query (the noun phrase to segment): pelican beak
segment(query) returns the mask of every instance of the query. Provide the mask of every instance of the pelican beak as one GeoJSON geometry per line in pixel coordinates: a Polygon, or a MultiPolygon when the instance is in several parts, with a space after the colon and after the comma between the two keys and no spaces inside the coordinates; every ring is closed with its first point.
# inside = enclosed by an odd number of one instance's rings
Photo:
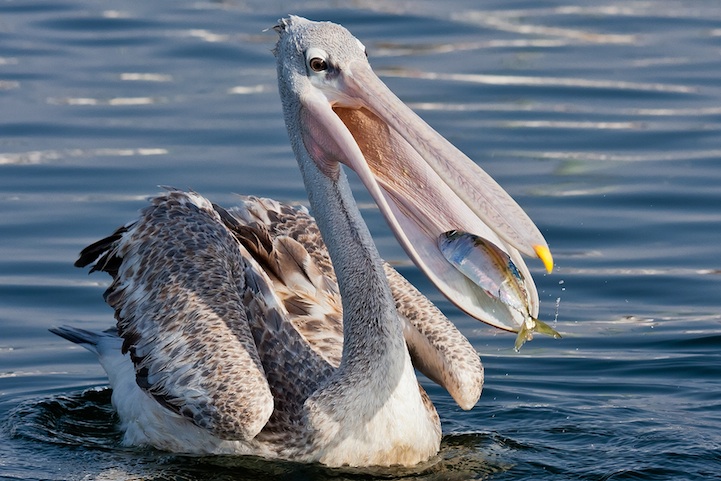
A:
{"type": "MultiPolygon", "coordinates": [[[[398,240],[412,260],[449,300],[471,316],[501,329],[519,332],[530,315],[534,319],[538,314],[538,294],[521,254],[540,258],[550,273],[553,263],[547,243],[535,225],[517,203],[483,170],[427,124],[396,97],[376,75],[366,60],[355,60],[341,70],[331,89],[313,90],[302,97],[304,124],[314,126],[303,132],[303,140],[311,156],[317,159],[335,159],[355,171],[376,202],[398,240]],[[439,250],[438,239],[444,233],[452,230],[463,231],[488,240],[504,251],[523,274],[528,312],[523,314],[481,288],[447,261],[439,250]]],[[[327,162],[321,169],[333,170],[327,162]]]]}

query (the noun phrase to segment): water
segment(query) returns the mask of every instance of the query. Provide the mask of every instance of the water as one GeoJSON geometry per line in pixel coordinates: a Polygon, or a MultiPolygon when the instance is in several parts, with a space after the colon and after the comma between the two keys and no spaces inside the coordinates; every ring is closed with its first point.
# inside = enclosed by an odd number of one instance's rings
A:
{"type": "Polygon", "coordinates": [[[721,383],[718,240],[721,234],[721,4],[712,1],[488,2],[287,2],[279,1],[169,2],[66,0],[0,2],[0,452],[0,479],[361,479],[412,474],[422,479],[645,479],[707,479],[721,472],[721,383]],[[104,374],[90,354],[50,334],[46,328],[68,323],[93,329],[109,326],[113,315],[100,296],[108,279],[72,268],[78,250],[132,218],[161,184],[195,189],[220,204],[232,205],[234,192],[302,202],[306,197],[283,127],[271,50],[276,34],[262,31],[287,12],[343,23],[367,45],[375,70],[397,94],[445,136],[483,165],[527,210],[550,242],[558,269],[545,276],[539,261],[531,263],[542,300],[541,319],[556,320],[563,340],[537,338],[515,354],[512,337],[467,319],[438,294],[407,260],[356,181],[357,197],[382,253],[451,317],[483,355],[487,384],[478,406],[463,413],[442,390],[423,379],[442,417],[445,437],[436,462],[415,472],[339,472],[318,467],[234,457],[191,457],[120,446],[104,374]]]}

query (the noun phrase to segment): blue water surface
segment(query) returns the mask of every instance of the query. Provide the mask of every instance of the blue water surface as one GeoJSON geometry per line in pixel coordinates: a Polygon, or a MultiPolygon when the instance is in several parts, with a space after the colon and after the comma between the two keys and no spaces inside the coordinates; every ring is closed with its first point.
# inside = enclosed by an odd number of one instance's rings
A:
{"type": "Polygon", "coordinates": [[[710,1],[469,1],[278,1],[2,0],[0,8],[0,479],[67,480],[96,479],[367,479],[406,476],[423,479],[557,480],[710,479],[721,473],[721,262],[721,3],[710,1]],[[48,328],[66,323],[97,330],[113,324],[112,310],[101,299],[109,278],[72,267],[79,250],[133,218],[162,184],[196,190],[221,205],[232,205],[235,193],[263,195],[286,201],[305,202],[306,196],[285,132],[276,87],[272,24],[287,12],[342,23],[366,44],[373,67],[390,88],[435,128],[485,168],[527,210],[549,242],[556,261],[555,273],[547,276],[538,261],[529,260],[541,296],[541,317],[564,334],[561,340],[538,337],[515,353],[513,337],[471,320],[449,304],[409,262],[359,182],[352,178],[357,198],[383,256],[429,296],[467,335],[485,362],[486,382],[483,396],[474,410],[463,412],[442,389],[422,378],[443,420],[444,438],[440,454],[429,467],[411,471],[355,472],[237,457],[192,457],[121,446],[106,377],[90,353],[48,333],[48,328]]]}

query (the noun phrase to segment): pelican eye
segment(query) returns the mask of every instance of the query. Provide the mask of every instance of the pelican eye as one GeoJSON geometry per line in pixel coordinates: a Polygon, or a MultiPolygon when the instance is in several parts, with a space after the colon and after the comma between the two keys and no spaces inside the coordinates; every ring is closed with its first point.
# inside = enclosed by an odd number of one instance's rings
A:
{"type": "Polygon", "coordinates": [[[311,47],[305,52],[305,56],[307,68],[309,73],[313,72],[317,73],[322,72],[329,70],[328,55],[324,50],[315,47],[311,47]]]}
{"type": "Polygon", "coordinates": [[[328,66],[326,61],[323,59],[319,57],[314,57],[309,60],[309,65],[312,70],[316,72],[319,72],[327,70],[328,66]]]}

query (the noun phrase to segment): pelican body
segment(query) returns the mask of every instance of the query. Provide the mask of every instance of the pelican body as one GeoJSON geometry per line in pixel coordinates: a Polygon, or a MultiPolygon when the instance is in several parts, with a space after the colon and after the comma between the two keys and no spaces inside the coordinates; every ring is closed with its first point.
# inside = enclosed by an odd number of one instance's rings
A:
{"type": "Polygon", "coordinates": [[[114,278],[104,298],[115,311],[116,327],[101,333],[63,326],[52,331],[95,352],[108,376],[127,445],[148,445],[173,452],[243,454],[337,466],[411,466],[428,460],[440,450],[441,430],[438,414],[415,376],[416,368],[445,388],[463,409],[472,409],[481,394],[484,368],[471,344],[434,305],[381,259],[351,193],[343,164],[360,177],[407,253],[440,290],[469,315],[506,330],[517,330],[526,319],[472,282],[443,257],[436,242],[441,233],[456,229],[486,238],[503,250],[523,273],[525,301],[534,317],[538,311],[537,293],[521,254],[538,255],[548,264],[551,257],[544,239],[520,207],[482,170],[408,109],[371,71],[364,45],[341,26],[290,16],[276,25],[279,90],[289,137],[305,183],[313,216],[304,208],[256,197],[240,197],[238,206],[225,210],[193,192],[169,191],[154,198],[137,219],[83,250],[75,265],[107,272],[114,278]]]}

